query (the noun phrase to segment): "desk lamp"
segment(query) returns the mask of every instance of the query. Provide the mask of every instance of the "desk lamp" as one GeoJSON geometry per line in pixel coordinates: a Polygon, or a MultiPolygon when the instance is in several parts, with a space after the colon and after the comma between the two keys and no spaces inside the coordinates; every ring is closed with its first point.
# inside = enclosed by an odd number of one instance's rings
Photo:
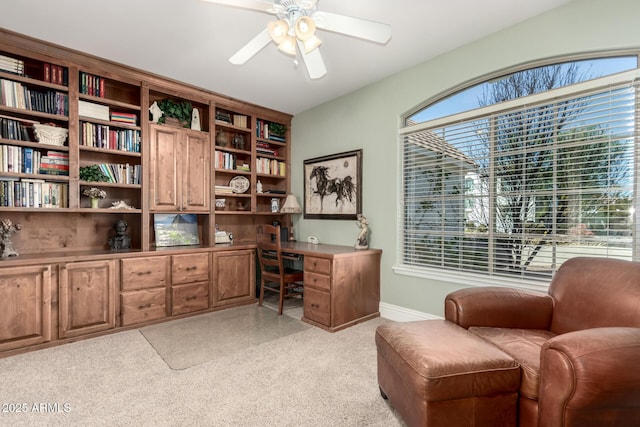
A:
{"type": "MultiPolygon", "coordinates": [[[[285,200],[284,204],[280,210],[281,213],[300,214],[302,210],[294,194],[288,194],[285,200]]],[[[294,233],[293,228],[293,222],[292,222],[290,231],[289,236],[289,241],[295,241],[294,233]]]]}

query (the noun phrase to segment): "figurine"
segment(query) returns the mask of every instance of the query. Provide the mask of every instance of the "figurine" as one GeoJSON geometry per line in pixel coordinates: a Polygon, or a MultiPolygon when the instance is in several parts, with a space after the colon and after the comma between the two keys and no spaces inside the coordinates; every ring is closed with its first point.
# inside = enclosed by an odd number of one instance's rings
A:
{"type": "Polygon", "coordinates": [[[258,180],[256,185],[256,189],[257,193],[263,193],[263,188],[262,184],[260,180],[258,180]]]}
{"type": "Polygon", "coordinates": [[[16,224],[14,225],[10,219],[3,219],[0,226],[1,240],[0,244],[2,251],[1,258],[5,259],[11,256],[18,256],[18,253],[13,249],[13,245],[10,239],[11,235],[22,229],[21,224],[16,224]]]}
{"type": "Polygon", "coordinates": [[[191,129],[194,130],[201,131],[201,128],[199,111],[197,108],[193,108],[192,113],[191,125],[191,129]]]}
{"type": "Polygon", "coordinates": [[[354,245],[355,249],[368,249],[368,235],[369,231],[368,222],[365,216],[361,214],[357,215],[358,220],[355,224],[361,229],[358,235],[356,244],[354,245]]]}
{"type": "Polygon", "coordinates": [[[111,205],[110,209],[125,209],[130,210],[135,208],[129,205],[123,200],[119,200],[119,201],[112,202],[112,207],[111,205]]]}
{"type": "Polygon", "coordinates": [[[152,115],[152,122],[154,123],[158,123],[158,120],[162,117],[163,113],[163,112],[156,102],[154,102],[149,109],[149,111],[152,115]]]}
{"type": "Polygon", "coordinates": [[[129,249],[131,241],[130,237],[126,233],[128,225],[123,219],[116,221],[113,227],[115,231],[115,236],[109,240],[109,244],[111,249],[129,249]]]}

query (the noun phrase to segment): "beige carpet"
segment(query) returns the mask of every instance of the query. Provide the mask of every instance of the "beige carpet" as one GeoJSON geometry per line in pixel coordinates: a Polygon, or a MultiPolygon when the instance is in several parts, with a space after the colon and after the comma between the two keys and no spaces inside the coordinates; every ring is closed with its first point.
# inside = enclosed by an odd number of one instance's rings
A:
{"type": "Polygon", "coordinates": [[[142,334],[171,369],[185,369],[212,360],[237,353],[250,347],[259,345],[303,331],[310,326],[287,315],[280,316],[273,309],[253,305],[214,312],[140,328],[142,334]]]}
{"type": "MultiPolygon", "coordinates": [[[[398,427],[403,425],[388,403],[380,397],[376,376],[375,327],[388,321],[378,318],[331,334],[316,327],[308,327],[298,332],[236,350],[188,368],[176,370],[169,367],[139,330],[131,330],[10,357],[0,359],[0,402],[25,404],[26,412],[0,412],[0,426],[151,426],[155,427],[192,426],[354,426],[398,427]]],[[[240,334],[243,323],[230,320],[226,324],[229,335],[240,334]]],[[[300,313],[294,301],[287,301],[284,315],[300,313]]],[[[256,305],[232,310],[258,309],[256,305]]],[[[295,314],[292,320],[299,322],[299,315],[295,314]]]]}

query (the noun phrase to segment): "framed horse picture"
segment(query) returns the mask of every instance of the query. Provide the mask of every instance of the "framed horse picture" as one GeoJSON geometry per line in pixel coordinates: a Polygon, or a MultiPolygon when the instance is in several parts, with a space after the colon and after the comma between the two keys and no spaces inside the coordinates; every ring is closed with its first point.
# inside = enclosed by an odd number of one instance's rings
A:
{"type": "Polygon", "coordinates": [[[304,160],[304,219],[341,219],[350,220],[357,219],[358,214],[362,214],[362,149],[304,160]]]}

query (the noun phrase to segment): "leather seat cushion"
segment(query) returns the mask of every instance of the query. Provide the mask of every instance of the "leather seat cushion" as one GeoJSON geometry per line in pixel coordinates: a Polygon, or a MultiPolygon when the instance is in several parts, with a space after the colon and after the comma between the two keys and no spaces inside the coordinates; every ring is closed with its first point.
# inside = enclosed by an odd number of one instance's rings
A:
{"type": "Polygon", "coordinates": [[[480,327],[470,327],[469,331],[486,341],[494,345],[512,357],[520,364],[522,371],[522,378],[520,388],[520,395],[534,400],[538,400],[539,391],[540,363],[540,358],[542,345],[549,339],[557,335],[553,332],[542,330],[515,329],[503,328],[480,327]]]}
{"type": "Polygon", "coordinates": [[[375,337],[379,355],[385,358],[395,369],[410,372],[408,380],[416,390],[421,390],[425,401],[434,401],[449,400],[514,392],[518,390],[520,379],[520,369],[517,362],[511,357],[468,331],[446,320],[427,320],[421,321],[397,323],[378,326],[375,337]]]}

